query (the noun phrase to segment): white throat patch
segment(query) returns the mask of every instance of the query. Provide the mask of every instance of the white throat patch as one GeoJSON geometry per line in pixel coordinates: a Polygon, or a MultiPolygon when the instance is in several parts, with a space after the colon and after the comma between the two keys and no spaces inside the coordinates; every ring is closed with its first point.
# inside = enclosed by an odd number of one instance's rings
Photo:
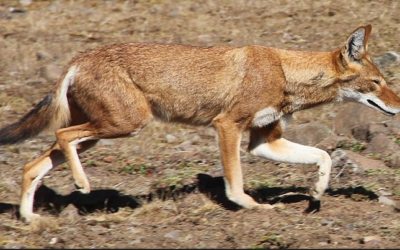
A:
{"type": "Polygon", "coordinates": [[[257,127],[263,127],[275,121],[279,120],[282,116],[275,108],[271,107],[267,107],[267,108],[261,110],[257,112],[252,121],[252,126],[257,127]]]}

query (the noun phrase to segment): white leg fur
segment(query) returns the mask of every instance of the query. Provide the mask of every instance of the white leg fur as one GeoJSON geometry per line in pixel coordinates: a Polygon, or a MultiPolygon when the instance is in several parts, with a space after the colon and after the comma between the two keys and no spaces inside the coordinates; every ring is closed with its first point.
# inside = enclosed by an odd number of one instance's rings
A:
{"type": "Polygon", "coordinates": [[[21,197],[20,212],[21,217],[25,219],[28,223],[40,217],[39,215],[33,213],[34,193],[35,195],[36,188],[40,180],[45,176],[47,172],[53,168],[55,166],[61,163],[61,161],[59,162],[52,162],[52,161],[49,157],[45,157],[39,164],[41,165],[41,172],[36,176],[23,196],[21,197]]]}
{"type": "Polygon", "coordinates": [[[317,164],[319,168],[319,179],[315,186],[315,192],[312,194],[314,199],[319,200],[321,196],[325,191],[328,186],[330,176],[331,166],[331,159],[328,153],[320,149],[312,147],[306,146],[291,142],[287,140],[282,138],[275,141],[271,143],[265,143],[260,139],[257,145],[254,149],[250,151],[251,154],[272,160],[277,161],[292,163],[305,164],[317,164]]]}

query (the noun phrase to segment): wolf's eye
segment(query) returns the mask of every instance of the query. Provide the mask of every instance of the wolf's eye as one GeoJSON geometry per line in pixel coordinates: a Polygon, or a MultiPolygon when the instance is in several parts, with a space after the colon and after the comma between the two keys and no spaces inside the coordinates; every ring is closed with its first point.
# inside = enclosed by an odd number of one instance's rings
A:
{"type": "Polygon", "coordinates": [[[380,84],[380,81],[376,79],[374,79],[373,82],[378,85],[380,84]]]}

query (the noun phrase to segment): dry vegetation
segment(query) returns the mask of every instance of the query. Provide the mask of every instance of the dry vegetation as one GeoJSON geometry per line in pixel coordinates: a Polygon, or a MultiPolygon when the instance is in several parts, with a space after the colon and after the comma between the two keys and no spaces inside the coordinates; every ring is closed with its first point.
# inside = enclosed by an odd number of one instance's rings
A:
{"type": "MultiPolygon", "coordinates": [[[[306,199],[295,199],[285,203],[285,208],[271,211],[242,210],[224,200],[219,157],[213,130],[209,128],[196,128],[176,124],[168,125],[154,122],[133,138],[103,142],[81,157],[94,191],[88,196],[79,195],[74,190],[71,174],[66,165],[59,166],[44,178],[43,185],[37,192],[38,212],[47,219],[32,225],[26,225],[17,219],[17,213],[22,166],[45,150],[55,138],[50,132],[18,145],[0,147],[0,247],[9,248],[394,248],[399,246],[400,223],[399,214],[391,207],[378,203],[376,193],[382,189],[392,192],[394,201],[400,199],[399,170],[378,170],[335,180],[322,202],[322,211],[307,216],[302,213],[308,204],[306,199]],[[172,135],[176,140],[167,142],[166,135],[172,135]],[[369,236],[377,237],[370,241],[361,240],[369,236]]],[[[281,0],[277,1],[215,0],[193,1],[141,0],[112,1],[34,0],[30,5],[20,5],[19,1],[1,0],[0,8],[0,127],[15,121],[41,99],[54,85],[55,75],[69,60],[80,52],[100,45],[122,42],[160,42],[199,45],[232,45],[259,44],[290,49],[324,51],[336,49],[345,41],[347,34],[362,25],[372,24],[373,30],[369,45],[371,57],[375,57],[387,51],[400,52],[400,3],[396,1],[345,1],[281,0]]],[[[272,202],[281,194],[293,191],[304,193],[315,181],[316,167],[274,163],[251,156],[244,151],[247,138],[243,138],[242,157],[246,180],[246,190],[262,202],[272,202]]],[[[293,124],[319,121],[330,126],[337,112],[346,106],[335,104],[300,112],[294,116],[293,124]]],[[[400,71],[397,67],[383,69],[386,77],[392,81],[392,88],[400,94],[400,71]]]]}

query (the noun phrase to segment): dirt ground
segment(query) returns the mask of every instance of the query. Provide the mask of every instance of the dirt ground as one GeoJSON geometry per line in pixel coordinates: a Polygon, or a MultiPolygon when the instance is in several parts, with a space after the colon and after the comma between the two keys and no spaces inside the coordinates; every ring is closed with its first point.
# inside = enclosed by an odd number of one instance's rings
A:
{"type": "MultiPolygon", "coordinates": [[[[400,215],[394,207],[380,203],[378,198],[382,192],[390,193],[390,199],[400,201],[400,171],[395,169],[351,174],[337,178],[337,171],[332,171],[330,187],[321,202],[321,211],[311,214],[303,213],[310,206],[306,190],[316,182],[317,166],[285,164],[267,161],[248,154],[245,149],[249,138],[244,136],[241,154],[247,192],[263,203],[282,203],[284,208],[269,210],[244,210],[227,201],[225,196],[218,150],[212,128],[153,122],[134,137],[114,140],[103,140],[96,147],[80,155],[93,190],[88,196],[75,191],[70,171],[65,164],[58,166],[45,176],[36,194],[35,210],[46,219],[30,225],[19,220],[18,211],[22,167],[49,147],[54,139],[53,133],[46,133],[17,145],[0,147],[0,248],[398,248],[400,244],[400,215]],[[296,194],[283,196],[291,192],[296,194]]],[[[396,1],[339,0],[333,1],[274,1],[216,0],[192,1],[171,1],[165,0],[137,1],[76,1],[70,0],[46,1],[42,0],[24,1],[1,0],[0,6],[0,127],[15,121],[33,107],[54,85],[55,75],[71,59],[80,52],[100,45],[122,42],[163,42],[196,45],[236,45],[257,44],[299,50],[329,51],[339,48],[351,32],[361,25],[372,24],[373,28],[369,46],[370,57],[376,57],[388,51],[400,52],[400,3],[396,1]]],[[[297,113],[291,123],[296,124],[318,121],[332,127],[332,121],[339,110],[346,108],[345,104],[330,104],[297,113]]],[[[383,72],[393,84],[392,88],[400,94],[399,68],[383,72]]]]}

